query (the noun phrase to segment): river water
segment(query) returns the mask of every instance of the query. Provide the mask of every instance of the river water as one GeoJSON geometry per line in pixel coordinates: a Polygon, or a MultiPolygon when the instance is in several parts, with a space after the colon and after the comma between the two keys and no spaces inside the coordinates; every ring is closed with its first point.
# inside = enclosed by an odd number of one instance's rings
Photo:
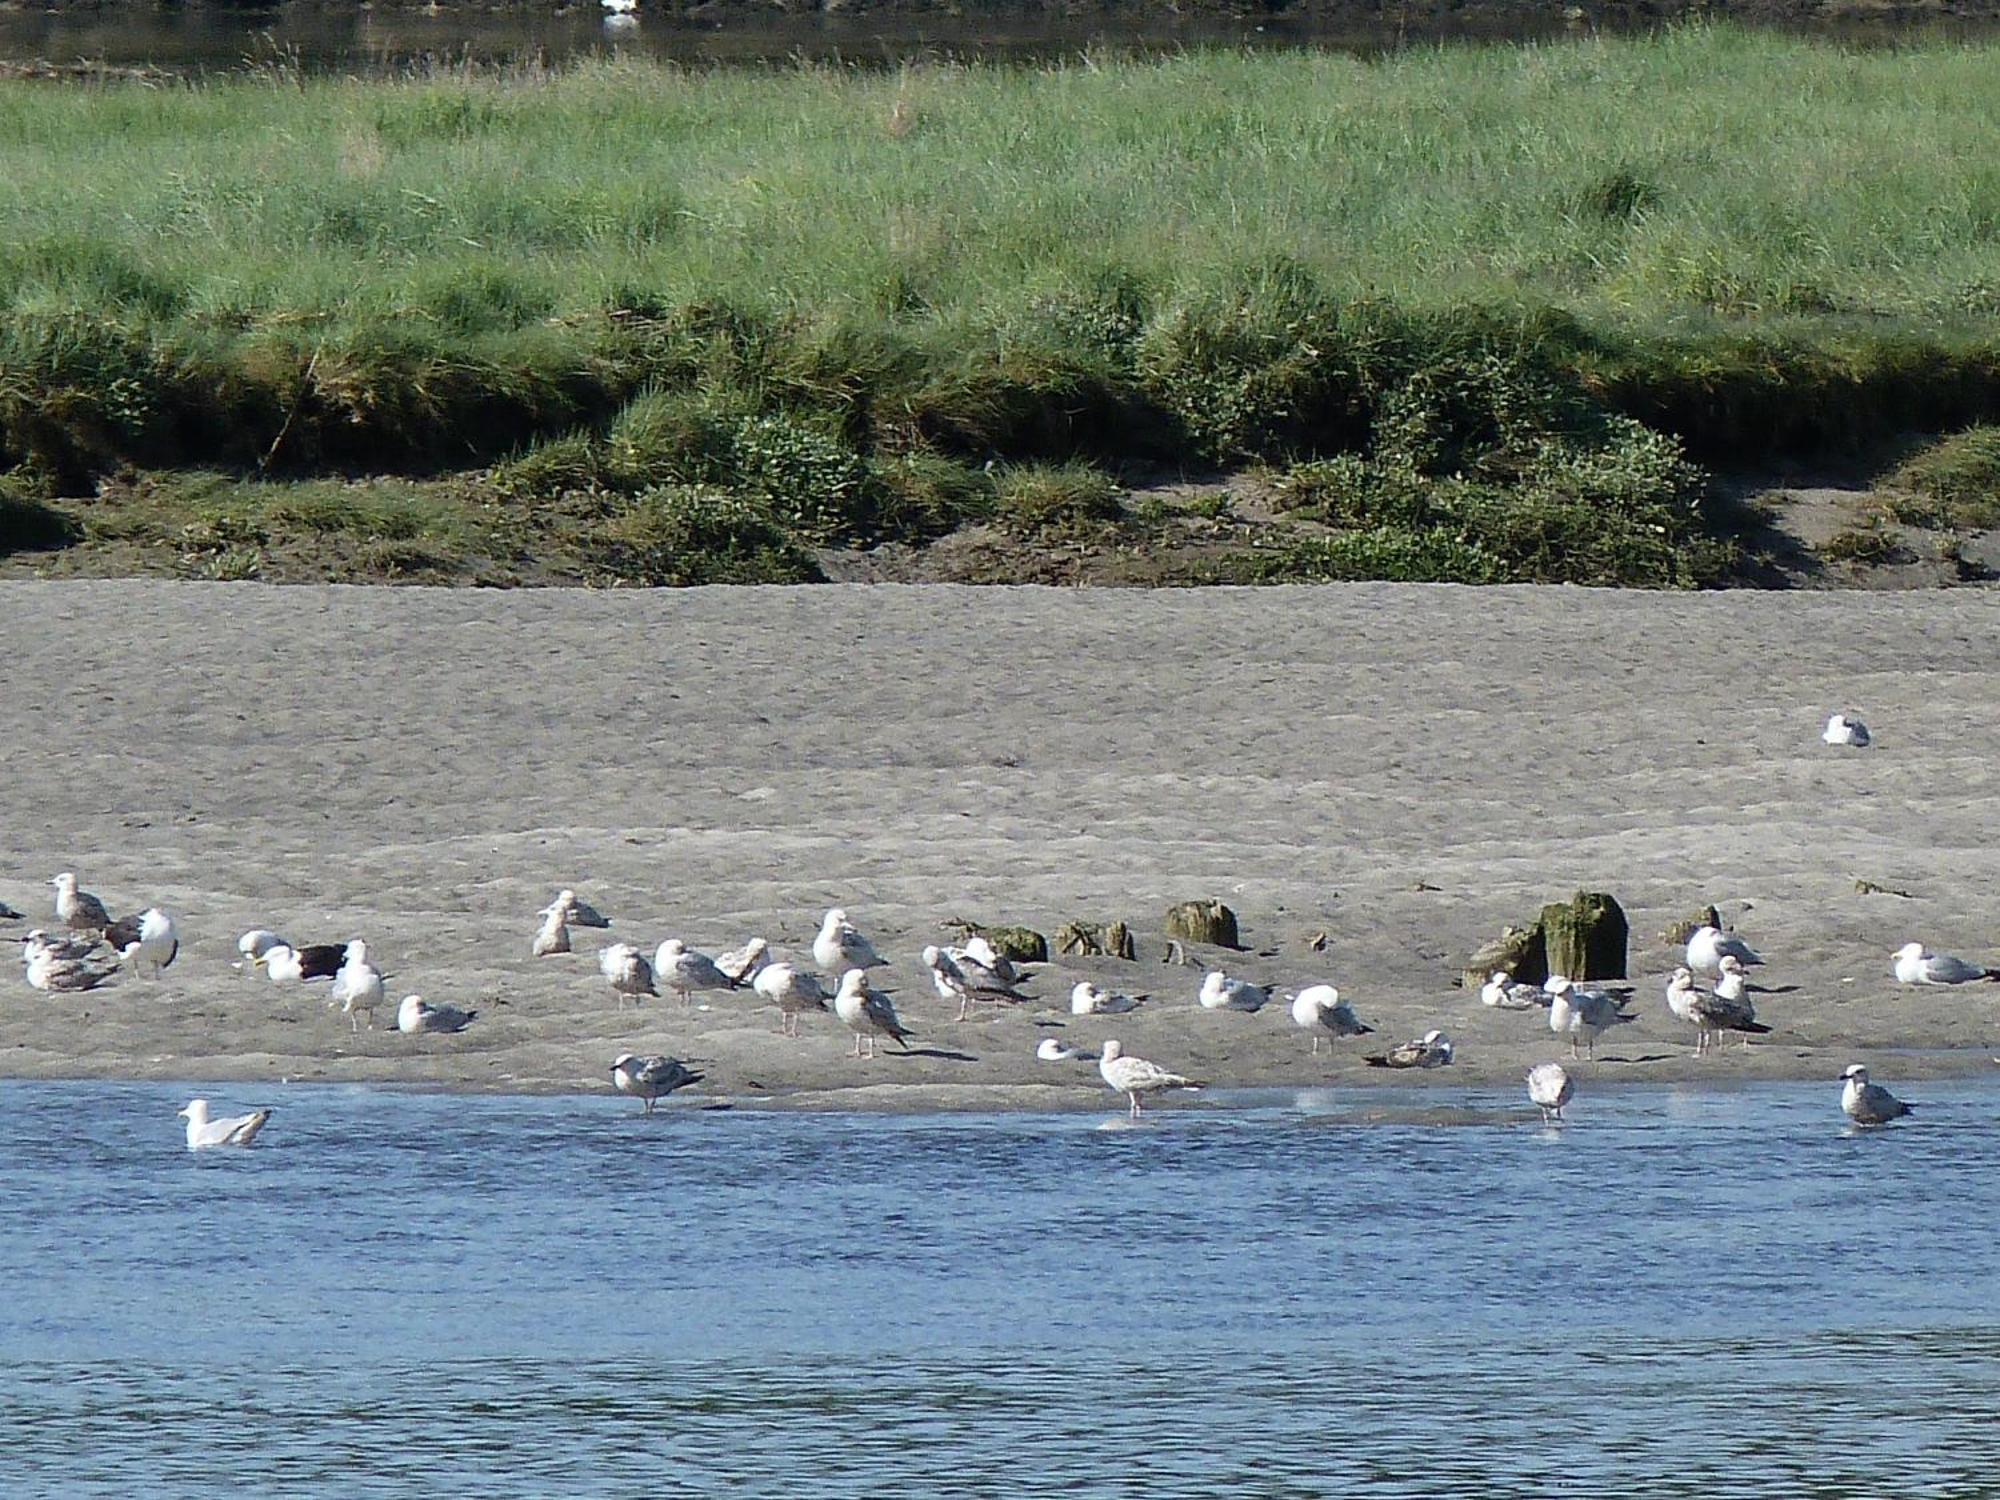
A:
{"type": "Polygon", "coordinates": [[[1707,1494],[1990,1493],[2000,1366],[1993,1227],[2000,1219],[2000,1086],[1964,1081],[1901,1086],[1920,1116],[1880,1132],[1846,1128],[1832,1081],[1717,1091],[1633,1089],[1584,1093],[1565,1127],[1542,1128],[1519,1100],[1453,1088],[1223,1095],[1128,1126],[1116,1115],[892,1116],[749,1113],[679,1106],[647,1120],[628,1099],[421,1095],[366,1088],[208,1088],[220,1112],[275,1103],[275,1120],[250,1151],[186,1153],[175,1111],[186,1085],[0,1083],[0,1490],[15,1495],[1016,1495],[1081,1484],[1094,1494],[1707,1494]]]}

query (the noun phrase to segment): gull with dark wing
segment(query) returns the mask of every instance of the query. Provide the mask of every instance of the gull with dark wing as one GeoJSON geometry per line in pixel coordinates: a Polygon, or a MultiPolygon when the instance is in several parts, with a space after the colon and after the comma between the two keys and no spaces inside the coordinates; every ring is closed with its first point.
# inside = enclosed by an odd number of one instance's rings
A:
{"type": "Polygon", "coordinates": [[[404,1034],[453,1034],[463,1031],[478,1015],[477,1009],[465,1010],[449,1005],[431,1005],[419,995],[412,994],[404,997],[398,1006],[397,1029],[404,1034]]]}
{"type": "Polygon", "coordinates": [[[602,929],[611,927],[611,920],[590,904],[580,900],[574,890],[566,888],[560,891],[550,906],[537,913],[545,919],[553,913],[561,915],[566,925],[588,928],[602,929]]]}
{"type": "Polygon", "coordinates": [[[336,977],[346,958],[347,944],[311,944],[299,949],[282,941],[253,956],[253,964],[262,966],[272,983],[302,982],[336,977]]]}
{"type": "Polygon", "coordinates": [[[1174,1089],[1198,1090],[1203,1086],[1194,1080],[1168,1071],[1145,1059],[1124,1055],[1120,1041],[1112,1038],[1104,1043],[1099,1060],[1099,1071],[1105,1083],[1114,1090],[1127,1096],[1130,1102],[1130,1117],[1137,1120],[1142,1114],[1142,1095],[1174,1089]]]}
{"type": "Polygon", "coordinates": [[[1689,937],[1686,947],[1686,964],[1694,973],[1712,976],[1719,975],[1721,959],[1726,956],[1734,957],[1745,966],[1763,965],[1764,960],[1739,937],[1711,925],[1702,925],[1689,937]]]}
{"type": "Polygon", "coordinates": [[[50,881],[56,890],[55,915],[73,931],[101,931],[111,925],[111,919],[102,901],[94,894],[79,890],[75,873],[63,872],[50,881]]]}
{"type": "Polygon", "coordinates": [[[1205,1010],[1226,1010],[1255,1014],[1271,999],[1271,988],[1228,976],[1223,971],[1211,971],[1206,974],[1198,996],[1199,1005],[1205,1010]]]}
{"type": "Polygon", "coordinates": [[[658,982],[679,995],[684,1008],[692,1006],[692,996],[695,991],[732,990],[742,987],[737,980],[722,971],[709,955],[687,948],[679,938],[670,938],[661,943],[654,956],[653,967],[658,982]]]}
{"type": "Polygon", "coordinates": [[[110,980],[116,970],[100,966],[84,955],[72,953],[73,944],[59,941],[53,944],[36,942],[39,933],[30,933],[23,941],[24,978],[32,988],[48,993],[76,993],[98,988],[110,980]]]}
{"type": "Polygon", "coordinates": [[[842,975],[833,1003],[835,1014],[855,1035],[854,1058],[864,1057],[863,1044],[867,1045],[866,1057],[873,1058],[875,1037],[885,1036],[895,1040],[907,1053],[909,1032],[901,1023],[889,995],[868,985],[866,971],[852,967],[842,975]]]}
{"type": "Polygon", "coordinates": [[[845,973],[850,969],[868,969],[887,965],[887,960],[880,957],[870,941],[850,923],[844,908],[834,907],[827,911],[812,947],[813,960],[823,971],[845,973]]]}
{"type": "Polygon", "coordinates": [[[964,950],[941,950],[934,945],[923,948],[921,958],[931,974],[935,989],[941,998],[958,1002],[957,1022],[966,1021],[970,1003],[1022,1003],[1030,999],[964,950]]]}
{"type": "Polygon", "coordinates": [[[1453,1061],[1454,1051],[1453,1043],[1442,1031],[1433,1029],[1420,1038],[1399,1044],[1384,1054],[1366,1056],[1364,1060],[1369,1066],[1399,1069],[1420,1068],[1425,1069],[1448,1065],[1453,1061]]]}
{"type": "Polygon", "coordinates": [[[701,1081],[706,1075],[691,1070],[680,1060],[668,1056],[625,1053],[615,1059],[611,1067],[612,1080],[619,1091],[642,1098],[644,1114],[652,1114],[657,1100],[679,1089],[701,1081]]]}
{"type": "Polygon", "coordinates": [[[998,952],[983,933],[974,933],[965,938],[962,948],[949,950],[956,956],[962,953],[989,970],[1004,983],[1011,986],[1024,982],[1031,976],[1031,971],[998,952]]]}
{"type": "Polygon", "coordinates": [[[1848,1067],[1841,1076],[1843,1081],[1842,1108],[1846,1115],[1857,1124],[1868,1126],[1881,1125],[1913,1113],[1913,1107],[1896,1097],[1882,1086],[1871,1083],[1865,1066],[1855,1064],[1848,1067]]]}
{"type": "Polygon", "coordinates": [[[1349,1003],[1342,999],[1337,988],[1326,983],[1302,990],[1291,1001],[1291,1014],[1295,1025],[1310,1032],[1312,1037],[1312,1055],[1317,1055],[1323,1035],[1337,1038],[1371,1034],[1372,1029],[1359,1021],[1349,1003]]]}
{"type": "Polygon", "coordinates": [[[1579,1041],[1587,1048],[1589,1056],[1594,1059],[1594,1043],[1600,1033],[1618,1024],[1634,1021],[1636,1017],[1623,1012],[1617,999],[1603,990],[1581,990],[1567,976],[1552,976],[1544,985],[1550,1001],[1549,1026],[1556,1034],[1569,1036],[1572,1058],[1579,1056],[1579,1041]]]}
{"type": "Polygon", "coordinates": [[[124,918],[110,924],[105,934],[108,943],[135,972],[146,973],[141,964],[150,967],[152,978],[158,979],[164,969],[173,963],[179,948],[177,931],[171,916],[154,906],[137,916],[124,918]]]}
{"type": "Polygon", "coordinates": [[[1872,737],[1867,727],[1853,710],[1830,715],[1820,737],[1827,745],[1866,748],[1872,743],[1872,737]]]}
{"type": "Polygon", "coordinates": [[[2000,978],[2000,971],[1948,955],[1934,955],[1920,942],[1909,942],[1892,955],[1893,978],[1900,984],[1953,985],[2000,978]]]}

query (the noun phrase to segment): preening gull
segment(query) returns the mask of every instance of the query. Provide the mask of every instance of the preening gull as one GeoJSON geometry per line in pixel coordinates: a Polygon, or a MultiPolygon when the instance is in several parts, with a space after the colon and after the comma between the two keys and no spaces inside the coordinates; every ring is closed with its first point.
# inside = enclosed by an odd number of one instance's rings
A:
{"type": "Polygon", "coordinates": [[[398,1007],[397,1024],[399,1031],[408,1034],[424,1033],[453,1034],[464,1030],[477,1016],[478,1010],[465,1010],[449,1005],[432,1006],[417,994],[404,996],[398,1007]]]}
{"type": "Polygon", "coordinates": [[[1705,925],[1697,928],[1686,944],[1686,964],[1695,973],[1714,976],[1720,973],[1720,959],[1725,956],[1735,957],[1746,966],[1761,965],[1764,961],[1741,939],[1732,933],[1725,933],[1715,926],[1705,925]]]}
{"type": "Polygon", "coordinates": [[[282,942],[268,948],[253,958],[253,963],[262,965],[273,983],[298,982],[336,977],[345,960],[347,949],[346,944],[312,944],[299,949],[282,942]]]}
{"type": "Polygon", "coordinates": [[[1070,1000],[1071,1014],[1080,1016],[1126,1014],[1136,1009],[1151,997],[1144,995],[1133,996],[1108,992],[1088,981],[1080,981],[1072,989],[1070,1000]]]}
{"type": "Polygon", "coordinates": [[[187,1146],[190,1151],[225,1146],[249,1146],[270,1118],[273,1110],[265,1108],[240,1116],[218,1119],[211,1119],[208,1100],[197,1098],[176,1113],[187,1120],[187,1146]]]}
{"type": "Polygon", "coordinates": [[[890,997],[884,992],[869,987],[865,970],[852,967],[842,975],[833,1003],[836,1016],[855,1033],[854,1057],[864,1057],[863,1044],[867,1045],[866,1057],[874,1057],[874,1039],[878,1034],[894,1040],[907,1052],[910,1032],[901,1024],[890,997]]]}
{"type": "Polygon", "coordinates": [[[879,956],[870,941],[849,923],[845,909],[834,907],[827,911],[812,947],[814,961],[823,971],[844,973],[848,970],[886,966],[887,961],[879,956]]]}
{"type": "Polygon", "coordinates": [[[739,982],[722,971],[709,955],[688,949],[679,938],[670,938],[661,943],[654,956],[653,965],[657,981],[680,996],[683,1007],[692,1006],[692,993],[699,990],[729,990],[740,988],[739,982]]]}
{"type": "Polygon", "coordinates": [[[1871,733],[1853,710],[1835,714],[1829,717],[1821,737],[1824,743],[1835,746],[1868,747],[1871,743],[1871,733]]]}
{"type": "Polygon", "coordinates": [[[179,948],[177,932],[171,916],[154,906],[135,917],[125,918],[111,924],[106,930],[106,940],[136,972],[145,972],[141,965],[149,966],[153,978],[158,979],[162,971],[173,963],[179,948]]]}
{"type": "Polygon", "coordinates": [[[1323,1035],[1342,1037],[1370,1034],[1373,1030],[1359,1021],[1348,1002],[1342,1000],[1336,986],[1321,984],[1302,990],[1291,1001],[1291,1013],[1294,1024],[1312,1034],[1312,1055],[1317,1055],[1323,1035]]]}
{"type": "Polygon", "coordinates": [[[1417,1039],[1399,1044],[1384,1054],[1367,1056],[1363,1060],[1370,1066],[1392,1068],[1429,1068],[1448,1065],[1453,1061],[1454,1051],[1453,1043],[1443,1032],[1434,1029],[1417,1039]]]}
{"type": "Polygon", "coordinates": [[[352,1031],[359,1032],[361,1014],[366,1013],[371,1030],[376,1010],[383,998],[383,973],[369,961],[365,942],[357,939],[347,943],[342,964],[335,978],[329,1001],[349,1017],[352,1031]]]}
{"type": "Polygon", "coordinates": [[[974,933],[966,938],[961,949],[950,950],[956,956],[961,953],[988,969],[1005,984],[1016,985],[1030,977],[1030,971],[998,952],[984,934],[974,933]]]}
{"type": "Polygon", "coordinates": [[[1633,1021],[1637,1017],[1623,1013],[1617,998],[1602,990],[1580,990],[1565,976],[1552,976],[1544,986],[1550,997],[1549,1026],[1556,1034],[1569,1036],[1572,1058],[1577,1056],[1580,1041],[1594,1060],[1594,1040],[1604,1031],[1618,1024],[1633,1021]]]}
{"type": "Polygon", "coordinates": [[[561,909],[552,907],[543,913],[543,921],[531,944],[531,958],[571,953],[572,945],[565,914],[561,909]]]}
{"type": "Polygon", "coordinates": [[[1909,942],[1892,955],[1894,978],[1901,984],[1936,984],[1951,985],[2000,978],[2000,971],[1974,964],[1954,956],[1930,954],[1921,942],[1909,942]]]}
{"type": "Polygon", "coordinates": [[[241,967],[246,977],[253,977],[261,959],[273,949],[280,946],[288,946],[280,935],[267,929],[252,929],[242,934],[238,941],[237,947],[242,960],[241,967]]]}
{"type": "Polygon", "coordinates": [[[568,925],[589,928],[610,928],[612,921],[591,905],[579,900],[574,890],[566,888],[560,891],[552,904],[537,914],[545,918],[552,914],[560,914],[568,925]]]}
{"type": "Polygon", "coordinates": [[[657,1099],[703,1079],[706,1075],[691,1070],[680,1060],[662,1055],[640,1056],[625,1052],[611,1064],[611,1075],[617,1090],[642,1098],[644,1114],[652,1114],[657,1099]]]}
{"type": "Polygon", "coordinates": [[[961,1022],[967,1020],[969,1004],[974,1001],[996,1003],[1022,1003],[1032,998],[1017,991],[992,970],[963,950],[941,950],[934,945],[923,948],[921,958],[931,974],[935,989],[942,999],[957,1001],[959,1007],[956,1019],[961,1022]]]}
{"type": "Polygon", "coordinates": [[[632,944],[619,943],[606,946],[599,954],[600,970],[609,981],[616,994],[619,1007],[629,997],[636,1002],[639,996],[656,996],[653,968],[645,956],[632,944]]]}
{"type": "Polygon", "coordinates": [[[1039,1060],[1047,1062],[1059,1062],[1075,1060],[1084,1055],[1078,1049],[1068,1045],[1053,1037],[1045,1037],[1038,1043],[1036,1055],[1039,1060]]]}
{"type": "Polygon", "coordinates": [[[103,903],[93,894],[79,890],[75,873],[65,872],[54,877],[51,883],[56,889],[55,911],[59,919],[72,930],[101,931],[110,925],[111,920],[103,903]]]}
{"type": "Polygon", "coordinates": [[[1841,1076],[1843,1080],[1842,1107],[1848,1117],[1860,1125],[1880,1125],[1913,1113],[1913,1107],[1898,1099],[1886,1089],[1870,1082],[1867,1069],[1857,1063],[1848,1067],[1841,1076]]]}
{"type": "Polygon", "coordinates": [[[716,967],[724,974],[740,984],[752,981],[759,972],[771,962],[768,956],[768,944],[765,939],[758,937],[752,939],[741,948],[724,952],[715,959],[716,967]]]}
{"type": "Polygon", "coordinates": [[[1099,1071],[1106,1084],[1114,1090],[1129,1096],[1130,1116],[1136,1120],[1142,1113],[1142,1098],[1144,1094],[1172,1089],[1200,1089],[1202,1085],[1186,1077],[1172,1073],[1147,1060],[1124,1055],[1121,1043],[1115,1039],[1105,1041],[1099,1060],[1099,1071]]]}
{"type": "Polygon", "coordinates": [[[1533,1067],[1526,1076],[1529,1097],[1540,1109],[1544,1123],[1561,1120],[1563,1107],[1573,1098],[1574,1083],[1559,1063],[1546,1062],[1533,1067]]]}
{"type": "Polygon", "coordinates": [[[781,1034],[794,1037],[799,1035],[798,1022],[800,1015],[809,1011],[827,1012],[831,997],[819,975],[787,963],[773,963],[760,968],[752,980],[753,991],[777,1005],[781,1012],[781,1034]]]}
{"type": "Polygon", "coordinates": [[[1271,998],[1271,988],[1232,978],[1221,971],[1211,971],[1206,974],[1198,996],[1199,1005],[1206,1010],[1226,1010],[1254,1013],[1261,1009],[1271,998]]]}
{"type": "Polygon", "coordinates": [[[1504,971],[1494,971],[1479,993],[1482,1005],[1507,1010],[1526,1010],[1549,1004],[1549,994],[1540,986],[1517,980],[1504,971]]]}

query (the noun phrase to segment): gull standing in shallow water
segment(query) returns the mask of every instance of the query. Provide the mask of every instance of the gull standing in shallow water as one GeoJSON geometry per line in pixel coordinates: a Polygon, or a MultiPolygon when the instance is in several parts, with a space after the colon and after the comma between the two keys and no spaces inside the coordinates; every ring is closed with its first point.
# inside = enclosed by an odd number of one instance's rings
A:
{"type": "Polygon", "coordinates": [[[625,1052],[616,1058],[611,1066],[612,1081],[619,1091],[642,1098],[644,1114],[652,1115],[657,1099],[703,1079],[705,1075],[688,1069],[680,1060],[662,1055],[641,1056],[625,1052]]]}
{"type": "Polygon", "coordinates": [[[812,947],[813,960],[824,971],[845,974],[847,970],[887,966],[887,961],[878,955],[871,942],[850,923],[843,908],[835,907],[827,910],[812,947]]]}
{"type": "Polygon", "coordinates": [[[2000,978],[2000,972],[1953,956],[1930,954],[1921,942],[1910,942],[1892,954],[1892,971],[1897,982],[1903,984],[1936,984],[1951,985],[2000,978]]]}
{"type": "Polygon", "coordinates": [[[1127,1095],[1130,1102],[1130,1118],[1139,1119],[1142,1113],[1142,1094],[1172,1089],[1200,1089],[1202,1085],[1188,1078],[1169,1072],[1148,1060],[1124,1055],[1121,1043],[1115,1039],[1105,1041],[1099,1060],[1099,1071],[1106,1084],[1114,1090],[1127,1095]]]}
{"type": "Polygon", "coordinates": [[[1533,1067],[1526,1076],[1529,1097],[1540,1109],[1544,1123],[1563,1120],[1562,1110],[1574,1095],[1574,1083],[1559,1063],[1546,1062],[1533,1067]]]}
{"type": "Polygon", "coordinates": [[[1302,990],[1291,1001],[1291,1014],[1295,1025],[1310,1032],[1312,1037],[1312,1056],[1318,1054],[1322,1036],[1344,1037],[1371,1034],[1372,1029],[1359,1021],[1349,1003],[1342,999],[1336,987],[1322,983],[1302,990]]]}
{"type": "Polygon", "coordinates": [[[800,1015],[810,1011],[827,1012],[831,997],[818,975],[786,963],[774,963],[760,968],[752,981],[752,988],[760,996],[778,1006],[781,1012],[781,1035],[799,1037],[798,1022],[800,1015]]]}
{"type": "Polygon", "coordinates": [[[1745,966],[1763,965],[1764,960],[1735,934],[1723,932],[1712,924],[1698,927],[1686,944],[1686,965],[1695,973],[1713,976],[1720,974],[1720,960],[1726,956],[1734,957],[1745,966]]]}
{"type": "Polygon", "coordinates": [[[1073,987],[1070,998],[1071,1014],[1080,1016],[1125,1014],[1133,1011],[1150,999],[1148,995],[1131,996],[1111,993],[1101,989],[1089,981],[1080,981],[1073,987]]]}
{"type": "Polygon", "coordinates": [[[57,916],[70,930],[100,932],[111,925],[111,920],[104,905],[96,895],[78,889],[77,878],[72,872],[63,872],[50,881],[56,890],[55,910],[57,916]]]}
{"type": "Polygon", "coordinates": [[[1848,1067],[1841,1076],[1843,1081],[1842,1108],[1846,1115],[1857,1124],[1869,1126],[1885,1124],[1893,1120],[1913,1113],[1913,1107],[1898,1099],[1886,1089],[1869,1081],[1868,1070],[1857,1063],[1848,1067]]]}
{"type": "Polygon", "coordinates": [[[617,1003],[621,1008],[628,997],[636,1002],[640,996],[657,996],[653,969],[646,957],[632,944],[619,943],[606,946],[599,954],[600,971],[610,983],[617,997],[617,1003]]]}
{"type": "Polygon", "coordinates": [[[398,1030],[406,1034],[428,1033],[439,1034],[453,1034],[463,1031],[478,1014],[477,1010],[463,1010],[451,1005],[433,1006],[415,994],[404,997],[399,1006],[397,1021],[398,1030]]]}
{"type": "Polygon", "coordinates": [[[273,1112],[268,1108],[241,1116],[212,1120],[207,1099],[196,1098],[176,1113],[187,1120],[187,1146],[190,1151],[225,1146],[250,1146],[273,1112]]]}
{"type": "Polygon", "coordinates": [[[863,1043],[867,1043],[866,1057],[874,1057],[874,1040],[877,1035],[886,1036],[896,1041],[905,1052],[909,1050],[907,1038],[912,1034],[901,1024],[890,997],[884,992],[868,987],[866,972],[859,968],[851,968],[843,975],[833,1002],[836,1015],[855,1035],[854,1057],[863,1058],[863,1043]]]}
{"type": "Polygon", "coordinates": [[[1420,1038],[1397,1045],[1384,1054],[1366,1056],[1363,1060],[1370,1066],[1402,1069],[1411,1068],[1430,1068],[1449,1065],[1453,1060],[1454,1044],[1442,1031],[1433,1029],[1420,1038]]]}
{"type": "Polygon", "coordinates": [[[1271,988],[1232,978],[1221,971],[1211,971],[1206,974],[1198,996],[1199,1005],[1206,1010],[1228,1010],[1256,1014],[1271,998],[1271,988]]]}

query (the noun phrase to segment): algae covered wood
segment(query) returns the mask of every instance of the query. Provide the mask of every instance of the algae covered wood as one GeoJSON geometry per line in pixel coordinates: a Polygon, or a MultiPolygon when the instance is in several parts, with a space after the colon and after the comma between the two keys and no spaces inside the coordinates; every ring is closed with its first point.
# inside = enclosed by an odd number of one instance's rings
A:
{"type": "Polygon", "coordinates": [[[1525,928],[1507,926],[1499,936],[1476,949],[1463,972],[1463,986],[1475,991],[1483,986],[1494,972],[1503,972],[1522,982],[1540,985],[1551,972],[1547,961],[1542,924],[1525,928]]]}
{"type": "Polygon", "coordinates": [[[1130,929],[1122,920],[1103,925],[1072,920],[1061,927],[1056,936],[1057,948],[1062,953],[1083,956],[1104,956],[1136,961],[1136,942],[1130,929]]]}
{"type": "Polygon", "coordinates": [[[1023,926],[1003,926],[984,929],[984,935],[999,955],[1011,961],[1019,963],[1046,963],[1049,957],[1048,941],[1043,934],[1023,926]]]}
{"type": "Polygon", "coordinates": [[[1218,900],[1181,902],[1170,908],[1166,914],[1165,930],[1168,937],[1194,943],[1231,948],[1240,948],[1236,915],[1229,907],[1218,900]]]}
{"type": "Polygon", "coordinates": [[[1578,891],[1569,901],[1547,905],[1542,910],[1539,923],[1548,971],[1578,980],[1621,979],[1627,977],[1628,922],[1618,902],[1607,893],[1578,891]]]}

